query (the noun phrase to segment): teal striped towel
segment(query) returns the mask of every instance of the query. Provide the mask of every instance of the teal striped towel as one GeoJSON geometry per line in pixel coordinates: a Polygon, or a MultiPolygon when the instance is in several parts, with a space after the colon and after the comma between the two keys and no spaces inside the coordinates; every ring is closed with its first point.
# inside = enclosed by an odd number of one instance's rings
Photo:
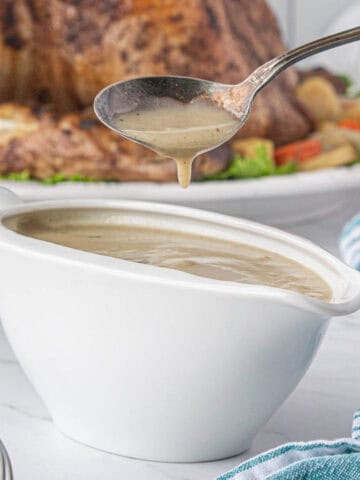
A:
{"type": "Polygon", "coordinates": [[[360,480],[360,409],[355,412],[353,419],[352,437],[333,441],[320,441],[289,443],[276,448],[246,461],[230,471],[220,476],[217,480],[344,480],[360,480]]]}
{"type": "Polygon", "coordinates": [[[344,261],[350,266],[357,270],[360,270],[360,214],[358,214],[347,223],[344,228],[342,232],[339,240],[339,244],[340,252],[344,261]]]}

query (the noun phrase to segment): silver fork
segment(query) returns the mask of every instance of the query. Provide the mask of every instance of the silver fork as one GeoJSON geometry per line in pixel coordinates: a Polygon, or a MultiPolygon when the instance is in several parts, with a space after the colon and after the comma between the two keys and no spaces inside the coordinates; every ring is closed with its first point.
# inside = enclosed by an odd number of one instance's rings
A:
{"type": "Polygon", "coordinates": [[[0,480],[13,480],[13,473],[10,459],[6,449],[2,441],[0,439],[0,480]]]}

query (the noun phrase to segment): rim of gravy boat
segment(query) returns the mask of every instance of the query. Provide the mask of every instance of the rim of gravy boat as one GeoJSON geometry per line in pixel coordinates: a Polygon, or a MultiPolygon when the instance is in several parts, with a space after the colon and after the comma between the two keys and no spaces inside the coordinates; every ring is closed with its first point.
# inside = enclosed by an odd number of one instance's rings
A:
{"type": "MultiPolygon", "coordinates": [[[[157,284],[165,284],[189,289],[207,291],[211,294],[269,299],[321,315],[330,316],[346,315],[360,309],[360,273],[347,266],[331,254],[307,240],[275,228],[247,220],[202,210],[167,204],[137,201],[89,199],[77,200],[44,201],[24,203],[14,195],[14,205],[2,207],[0,197],[0,245],[17,252],[40,257],[47,257],[60,262],[78,263],[89,268],[104,269],[116,276],[129,277],[157,284]],[[287,243],[309,257],[315,257],[337,275],[337,293],[334,289],[334,283],[329,283],[315,268],[311,269],[329,284],[333,297],[329,302],[307,296],[297,292],[264,285],[248,284],[212,279],[172,269],[134,262],[83,251],[22,235],[6,227],[3,223],[3,219],[19,214],[50,209],[87,208],[93,207],[135,211],[155,214],[166,214],[174,218],[203,221],[208,222],[220,228],[225,227],[244,229],[252,234],[287,243]]],[[[287,258],[292,258],[274,248],[273,251],[287,258]]]]}

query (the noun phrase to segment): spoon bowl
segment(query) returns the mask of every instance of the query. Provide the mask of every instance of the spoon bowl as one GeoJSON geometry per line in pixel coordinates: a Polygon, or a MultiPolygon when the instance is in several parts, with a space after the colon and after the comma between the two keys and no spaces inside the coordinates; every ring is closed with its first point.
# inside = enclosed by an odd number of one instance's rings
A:
{"type": "Polygon", "coordinates": [[[162,156],[174,158],[177,162],[179,183],[183,187],[187,187],[191,179],[191,165],[196,156],[213,149],[230,139],[241,126],[238,118],[218,104],[216,99],[218,94],[222,99],[224,94],[231,86],[203,80],[186,77],[163,76],[165,77],[144,77],[117,83],[106,88],[95,98],[95,110],[100,118],[106,125],[126,138],[148,147],[162,156]]]}
{"type": "MultiPolygon", "coordinates": [[[[217,94],[223,93],[234,86],[216,82],[184,76],[146,76],[122,81],[109,85],[99,92],[95,98],[94,103],[94,110],[99,119],[103,123],[109,128],[127,138],[141,144],[149,145],[128,134],[119,126],[118,119],[120,115],[142,109],[154,108],[163,99],[171,99],[184,104],[189,103],[199,98],[212,98],[217,94]]],[[[214,148],[219,145],[215,145],[199,153],[203,153],[214,148]]],[[[243,122],[239,126],[240,129],[243,122]]]]}

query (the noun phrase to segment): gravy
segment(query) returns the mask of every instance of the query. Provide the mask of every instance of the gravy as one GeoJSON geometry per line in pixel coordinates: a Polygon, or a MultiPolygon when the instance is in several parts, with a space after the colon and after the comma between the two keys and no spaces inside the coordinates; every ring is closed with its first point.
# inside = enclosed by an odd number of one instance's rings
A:
{"type": "Polygon", "coordinates": [[[239,243],[170,230],[140,227],[128,225],[116,224],[117,211],[109,209],[89,209],[50,210],[17,215],[3,221],[7,227],[23,235],[77,249],[126,260],[183,271],[195,275],[220,280],[252,284],[259,284],[291,290],[323,300],[331,300],[331,290],[327,283],[315,273],[297,262],[272,252],[239,243]]]}
{"type": "Polygon", "coordinates": [[[166,97],[156,97],[143,109],[122,114],[118,116],[115,123],[117,128],[126,136],[143,144],[160,154],[175,159],[177,164],[178,178],[180,185],[185,189],[191,181],[191,169],[194,158],[200,153],[210,150],[232,137],[238,127],[238,120],[228,112],[219,108],[213,103],[204,99],[197,99],[189,103],[185,103],[166,97]]]}

